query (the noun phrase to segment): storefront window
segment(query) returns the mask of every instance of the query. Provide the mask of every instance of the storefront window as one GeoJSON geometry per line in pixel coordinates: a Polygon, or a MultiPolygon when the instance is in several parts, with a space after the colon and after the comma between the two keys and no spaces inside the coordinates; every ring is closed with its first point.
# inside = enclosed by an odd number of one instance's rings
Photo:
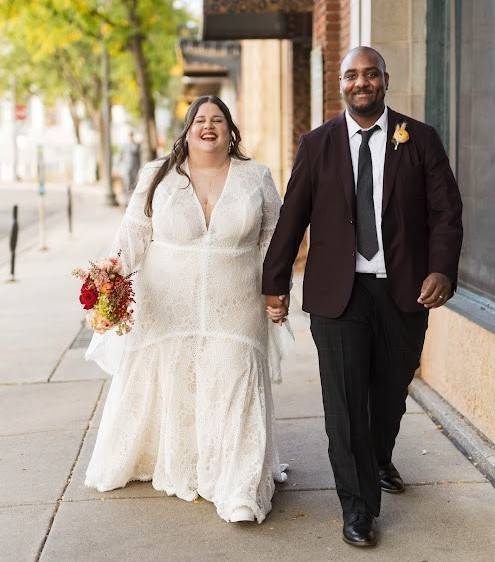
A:
{"type": "Polygon", "coordinates": [[[456,2],[458,29],[458,44],[457,146],[457,176],[464,204],[464,240],[460,266],[460,282],[462,286],[495,300],[495,91],[495,3],[491,0],[462,0],[456,2]]]}
{"type": "Polygon", "coordinates": [[[463,200],[464,241],[461,255],[458,286],[495,302],[495,50],[495,3],[491,0],[428,0],[427,24],[427,78],[425,114],[427,122],[436,127],[451,157],[463,200]]]}

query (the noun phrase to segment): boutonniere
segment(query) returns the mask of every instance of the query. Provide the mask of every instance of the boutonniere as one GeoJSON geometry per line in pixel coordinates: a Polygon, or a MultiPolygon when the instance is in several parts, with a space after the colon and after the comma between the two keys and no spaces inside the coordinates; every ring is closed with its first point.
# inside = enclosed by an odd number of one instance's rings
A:
{"type": "Polygon", "coordinates": [[[407,123],[403,122],[402,124],[397,123],[395,129],[391,142],[394,144],[394,149],[397,150],[399,145],[408,142],[410,137],[408,132],[406,131],[407,123]]]}

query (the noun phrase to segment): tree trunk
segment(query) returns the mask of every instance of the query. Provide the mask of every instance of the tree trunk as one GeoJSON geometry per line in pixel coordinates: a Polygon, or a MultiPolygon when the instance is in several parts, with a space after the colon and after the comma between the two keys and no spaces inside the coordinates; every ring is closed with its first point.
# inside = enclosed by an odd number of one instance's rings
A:
{"type": "Polygon", "coordinates": [[[98,160],[97,167],[97,172],[98,180],[103,180],[105,176],[105,171],[106,167],[105,158],[106,151],[105,144],[106,137],[105,136],[105,126],[104,122],[103,113],[101,109],[97,114],[96,119],[98,135],[98,151],[97,156],[98,160]]]}
{"type": "Polygon", "coordinates": [[[148,67],[143,48],[143,36],[140,29],[140,21],[136,9],[136,0],[131,0],[128,5],[129,19],[133,30],[130,35],[128,45],[134,61],[136,72],[136,76],[139,92],[141,116],[143,121],[144,128],[143,149],[143,161],[147,162],[156,158],[157,152],[157,134],[155,116],[155,103],[152,95],[148,67]]]}
{"type": "Polygon", "coordinates": [[[104,167],[105,143],[104,132],[103,117],[101,108],[96,109],[85,103],[86,111],[92,124],[94,129],[97,133],[98,142],[97,149],[97,180],[100,180],[104,175],[104,167]]]}
{"type": "Polygon", "coordinates": [[[77,113],[76,105],[76,101],[74,97],[70,96],[68,101],[69,109],[72,121],[77,144],[80,145],[81,143],[80,128],[81,120],[77,113]]]}

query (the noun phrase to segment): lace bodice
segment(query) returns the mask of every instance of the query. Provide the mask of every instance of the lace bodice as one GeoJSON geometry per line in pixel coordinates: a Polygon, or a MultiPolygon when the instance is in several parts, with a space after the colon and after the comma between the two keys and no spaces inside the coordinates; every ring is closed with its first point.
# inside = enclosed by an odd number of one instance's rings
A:
{"type": "MultiPolygon", "coordinates": [[[[160,165],[159,161],[150,162],[141,170],[138,183],[129,204],[113,247],[114,251],[121,249],[128,272],[139,267],[142,259],[152,240],[165,245],[204,248],[212,250],[242,250],[257,245],[263,253],[269,243],[278,219],[281,201],[268,168],[254,161],[243,161],[232,159],[223,190],[213,210],[208,229],[201,206],[187,177],[180,175],[173,169],[162,181],[155,192],[153,203],[153,217],[149,218],[143,213],[149,186],[160,165]]],[[[188,172],[187,161],[184,167],[188,172]]]]}
{"type": "Polygon", "coordinates": [[[120,249],[127,272],[141,269],[135,277],[136,305],[136,322],[128,338],[129,346],[142,347],[166,337],[193,335],[212,335],[231,338],[254,346],[263,353],[267,353],[268,322],[264,313],[264,304],[261,295],[261,273],[262,261],[278,218],[281,201],[268,168],[254,161],[243,161],[232,159],[223,190],[214,208],[207,228],[202,208],[187,177],[171,171],[158,186],[154,194],[152,219],[144,215],[144,207],[150,183],[160,164],[154,161],[144,167],[114,243],[114,252],[120,249]]]}

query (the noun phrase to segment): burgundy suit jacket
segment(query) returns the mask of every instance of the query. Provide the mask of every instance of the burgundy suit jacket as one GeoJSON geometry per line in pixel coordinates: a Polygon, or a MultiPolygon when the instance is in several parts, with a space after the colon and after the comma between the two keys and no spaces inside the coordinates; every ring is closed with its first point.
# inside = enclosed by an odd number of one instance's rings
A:
{"type": "MultiPolygon", "coordinates": [[[[262,289],[264,295],[288,294],[292,267],[306,228],[310,224],[310,244],[305,271],[303,291],[303,310],[333,319],[341,315],[349,302],[354,282],[356,255],[356,219],[355,188],[346,121],[343,113],[318,128],[302,136],[287,189],[279,220],[264,262],[262,289]]],[[[430,272],[444,273],[456,287],[459,258],[462,240],[462,205],[459,190],[440,138],[432,127],[389,109],[382,206],[382,234],[389,289],[396,304],[404,313],[425,310],[417,301],[422,283],[430,272]],[[391,141],[396,124],[406,121],[410,139],[395,150],[391,141]]]]}

